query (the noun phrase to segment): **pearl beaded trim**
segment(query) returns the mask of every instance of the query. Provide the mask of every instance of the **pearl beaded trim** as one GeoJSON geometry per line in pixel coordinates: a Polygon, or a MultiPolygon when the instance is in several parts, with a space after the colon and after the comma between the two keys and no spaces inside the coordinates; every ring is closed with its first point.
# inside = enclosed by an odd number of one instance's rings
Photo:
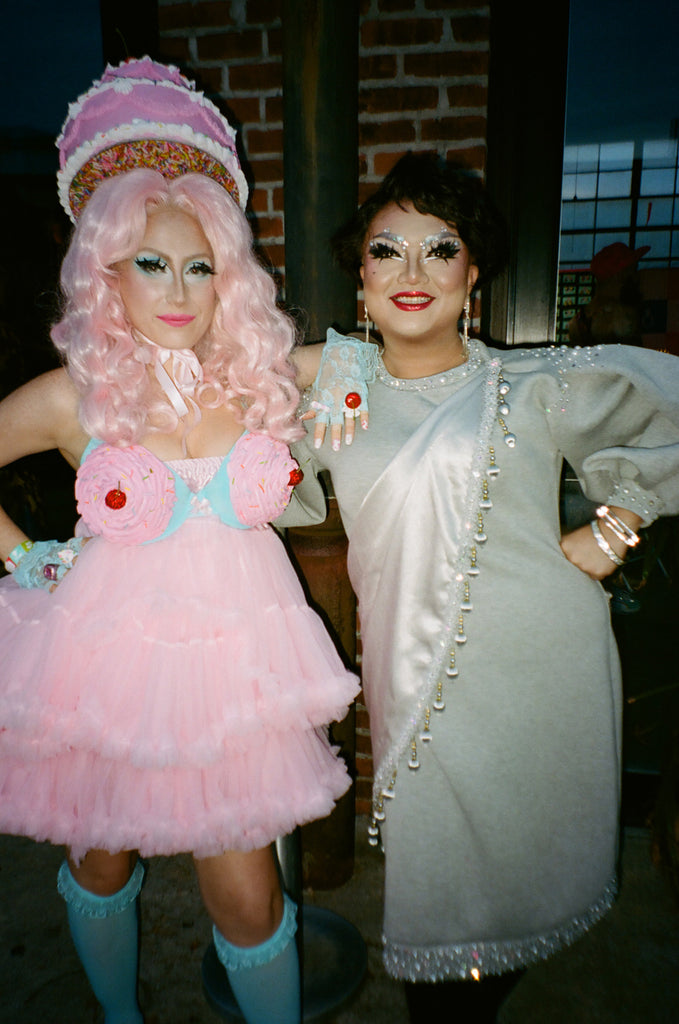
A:
{"type": "Polygon", "coordinates": [[[393,977],[414,981],[432,982],[450,979],[480,980],[484,976],[498,974],[528,966],[550,957],[560,949],[572,944],[606,914],[613,904],[617,894],[617,882],[614,877],[607,885],[602,894],[586,911],[563,926],[544,934],[513,940],[466,943],[419,948],[393,943],[384,937],[383,959],[386,971],[393,977]]]}
{"type": "Polygon", "coordinates": [[[379,844],[380,825],[386,818],[386,801],[394,798],[399,764],[407,752],[409,770],[419,770],[418,744],[432,741],[432,713],[445,711],[444,683],[458,678],[457,652],[467,641],[465,616],[473,610],[471,587],[473,579],[479,575],[478,550],[486,541],[485,516],[492,507],[490,483],[500,472],[491,436],[495,422],[499,423],[506,446],[513,449],[517,442],[505,419],[509,414],[508,396],[511,388],[502,375],[502,364],[499,357],[487,359],[475,341],[470,341],[470,357],[468,362],[441,375],[413,380],[397,380],[379,365],[375,376],[388,386],[403,390],[420,391],[463,381],[481,369],[484,375],[481,412],[472,459],[472,468],[465,504],[466,535],[460,538],[459,552],[450,588],[448,611],[431,667],[420,698],[411,715],[406,729],[375,773],[372,816],[368,829],[368,842],[375,847],[379,844]]]}

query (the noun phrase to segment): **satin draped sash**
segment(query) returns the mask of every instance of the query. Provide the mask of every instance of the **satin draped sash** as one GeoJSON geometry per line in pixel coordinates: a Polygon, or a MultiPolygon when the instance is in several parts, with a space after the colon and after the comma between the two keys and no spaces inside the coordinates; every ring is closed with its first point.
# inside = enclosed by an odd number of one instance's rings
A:
{"type": "Polygon", "coordinates": [[[483,479],[487,469],[490,432],[497,413],[497,382],[502,367],[498,358],[484,363],[460,381],[460,388],[429,415],[385,469],[364,499],[351,532],[347,569],[359,602],[362,642],[363,687],[370,715],[376,798],[388,785],[413,737],[417,736],[447,662],[454,637],[474,535],[483,479]]]}

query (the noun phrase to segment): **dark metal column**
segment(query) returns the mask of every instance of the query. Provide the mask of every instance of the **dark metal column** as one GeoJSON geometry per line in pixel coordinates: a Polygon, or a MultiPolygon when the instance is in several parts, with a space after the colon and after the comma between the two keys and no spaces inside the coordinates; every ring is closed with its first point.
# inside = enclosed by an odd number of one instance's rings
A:
{"type": "Polygon", "coordinates": [[[350,278],[333,268],[329,250],[329,238],[354,211],[357,204],[358,160],[358,0],[283,0],[284,129],[284,196],[287,305],[307,313],[306,341],[322,339],[328,326],[335,324],[352,330],[356,319],[356,289],[350,278]]]}
{"type": "Polygon", "coordinates": [[[516,0],[511,5],[502,0],[491,0],[487,180],[488,188],[508,221],[510,236],[510,257],[507,269],[491,286],[491,305],[483,303],[482,333],[484,337],[510,344],[554,342],[557,283],[568,42],[569,0],[516,0]]]}

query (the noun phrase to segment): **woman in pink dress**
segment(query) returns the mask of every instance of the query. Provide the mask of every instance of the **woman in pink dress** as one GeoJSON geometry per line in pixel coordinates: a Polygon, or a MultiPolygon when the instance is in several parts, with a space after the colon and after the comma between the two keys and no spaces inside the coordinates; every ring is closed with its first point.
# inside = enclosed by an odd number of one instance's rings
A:
{"type": "MultiPolygon", "coordinates": [[[[301,473],[286,444],[299,437],[292,323],[276,308],[274,283],[255,258],[244,213],[247,189],[237,161],[232,130],[214,106],[176,71],[146,59],[111,68],[70,110],[60,141],[60,196],[76,227],[62,268],[63,314],[52,335],[65,365],[19,388],[0,405],[0,464],[56,447],[76,471],[77,537],[65,543],[32,540],[0,511],[0,553],[10,574],[0,582],[0,641],[4,653],[0,691],[0,830],[67,846],[58,882],[79,956],[109,1024],[139,1024],[143,1019],[137,1000],[137,899],[145,875],[140,856],[192,851],[203,898],[213,922],[216,947],[246,1021],[296,1024],[300,1016],[294,903],[282,892],[270,843],[303,822],[325,816],[349,784],[346,768],[328,741],[326,723],[342,718],[358,687],[345,670],[320,621],[308,607],[278,536],[269,524],[282,512],[301,473]]],[[[306,378],[314,377],[314,353],[305,354],[306,378]]]]}

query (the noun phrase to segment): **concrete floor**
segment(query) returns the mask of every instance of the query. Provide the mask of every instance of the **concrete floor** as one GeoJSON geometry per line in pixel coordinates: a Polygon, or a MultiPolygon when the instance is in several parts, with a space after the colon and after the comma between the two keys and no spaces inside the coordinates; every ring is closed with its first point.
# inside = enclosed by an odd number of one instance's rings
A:
{"type": "MultiPolygon", "coordinates": [[[[502,1012],[501,1024],[677,1024],[679,1020],[679,907],[675,893],[652,865],[647,830],[628,827],[624,839],[621,897],[609,915],[568,951],[528,971],[502,1012]]],[[[53,884],[62,853],[55,848],[19,838],[0,836],[0,1024],[101,1024],[102,1016],[90,992],[70,942],[63,905],[53,884]]],[[[189,857],[152,859],[142,900],[141,996],[149,1024],[219,1024],[220,1019],[203,996],[200,966],[209,940],[209,923],[200,903],[189,857]]],[[[358,822],[355,871],[350,881],[337,890],[305,893],[305,904],[332,910],[357,926],[367,945],[368,963],[366,977],[350,1002],[325,1018],[328,1024],[408,1024],[402,986],[386,977],[381,965],[380,946],[382,857],[366,845],[365,822],[358,822]]]]}

